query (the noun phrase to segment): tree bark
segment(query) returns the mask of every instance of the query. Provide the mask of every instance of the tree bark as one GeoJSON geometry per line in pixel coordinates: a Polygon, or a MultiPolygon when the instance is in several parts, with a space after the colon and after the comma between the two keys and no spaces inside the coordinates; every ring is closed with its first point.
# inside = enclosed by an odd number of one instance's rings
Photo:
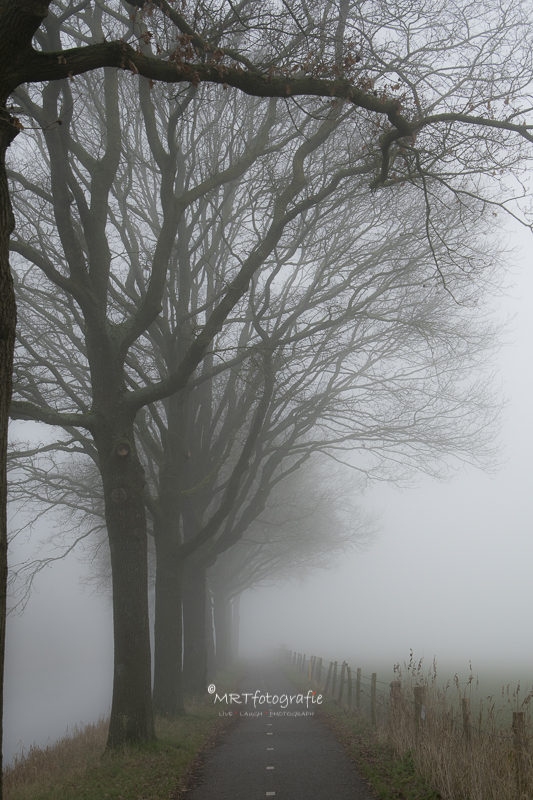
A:
{"type": "Polygon", "coordinates": [[[9,262],[9,238],[14,226],[14,222],[9,195],[5,164],[6,150],[16,134],[16,130],[6,117],[0,117],[0,799],[2,795],[2,759],[1,752],[2,730],[3,691],[5,636],[7,571],[7,472],[6,468],[9,410],[11,400],[13,360],[16,326],[16,307],[13,283],[9,262]]]}
{"type": "Polygon", "coordinates": [[[214,593],[214,614],[215,626],[216,648],[216,663],[217,673],[225,670],[231,665],[231,602],[229,598],[223,590],[217,589],[214,593]]]}
{"type": "Polygon", "coordinates": [[[199,695],[205,693],[207,682],[207,649],[206,626],[206,566],[191,564],[186,562],[184,582],[183,603],[184,643],[183,684],[185,693],[199,695]]]}
{"type": "Polygon", "coordinates": [[[182,684],[182,588],[183,565],[175,539],[156,525],[154,529],[156,550],[155,614],[154,635],[154,676],[153,703],[155,713],[167,716],[180,716],[185,714],[182,684]]]}
{"type": "Polygon", "coordinates": [[[216,677],[216,667],[215,646],[213,620],[213,600],[210,592],[207,592],[206,597],[206,632],[207,654],[207,682],[210,683],[216,677]]]}
{"type": "Polygon", "coordinates": [[[233,599],[231,606],[231,649],[230,654],[231,664],[234,664],[237,660],[239,656],[240,617],[240,606],[241,594],[237,594],[233,599]]]}
{"type": "Polygon", "coordinates": [[[159,489],[155,511],[154,526],[154,536],[156,555],[154,646],[154,678],[153,699],[155,712],[168,717],[185,715],[182,680],[182,654],[183,638],[182,603],[184,559],[181,552],[181,532],[180,528],[182,472],[188,452],[185,441],[187,413],[187,398],[183,392],[169,398],[167,410],[169,421],[165,460],[159,470],[159,489]]]}
{"type": "Polygon", "coordinates": [[[131,742],[145,742],[155,739],[151,693],[151,661],[149,628],[146,521],[143,494],[145,479],[133,442],[133,422],[108,428],[105,432],[95,431],[95,441],[99,452],[104,491],[106,518],[109,538],[113,579],[114,668],[113,693],[108,743],[108,748],[131,742]]]}

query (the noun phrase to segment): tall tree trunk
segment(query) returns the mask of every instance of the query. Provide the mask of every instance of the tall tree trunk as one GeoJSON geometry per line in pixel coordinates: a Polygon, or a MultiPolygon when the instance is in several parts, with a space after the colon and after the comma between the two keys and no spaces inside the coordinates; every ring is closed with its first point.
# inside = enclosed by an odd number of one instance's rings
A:
{"type": "Polygon", "coordinates": [[[241,594],[238,594],[233,598],[231,606],[231,636],[230,659],[230,663],[235,664],[239,656],[240,617],[240,606],[241,594]]]}
{"type": "Polygon", "coordinates": [[[8,565],[7,560],[7,448],[9,413],[12,391],[13,360],[17,317],[13,282],[9,261],[9,240],[14,227],[14,218],[10,198],[6,170],[6,157],[7,149],[15,138],[19,130],[13,117],[6,109],[8,97],[17,84],[13,77],[17,66],[23,63],[27,53],[31,48],[32,37],[46,14],[50,0],[39,3],[10,3],[0,2],[0,233],[0,800],[3,796],[2,765],[4,660],[5,648],[6,603],[8,565]]]}
{"type": "Polygon", "coordinates": [[[206,634],[207,656],[207,683],[211,682],[216,677],[215,643],[214,638],[213,611],[213,602],[211,592],[207,590],[206,597],[206,634]]]}
{"type": "Polygon", "coordinates": [[[114,665],[113,695],[108,742],[108,749],[127,742],[143,742],[155,739],[151,692],[151,663],[147,582],[147,533],[143,490],[145,481],[144,472],[135,450],[132,423],[106,427],[105,432],[95,431],[95,440],[99,453],[104,492],[106,517],[110,547],[113,582],[114,665]]]}
{"type": "Polygon", "coordinates": [[[227,669],[231,662],[231,602],[225,591],[220,589],[215,589],[214,596],[214,612],[216,647],[216,663],[217,673],[227,669]]]}
{"type": "Polygon", "coordinates": [[[5,637],[7,571],[7,479],[6,468],[9,408],[11,399],[13,360],[16,326],[16,307],[13,283],[9,262],[9,238],[14,226],[14,220],[9,195],[5,164],[6,151],[17,132],[6,116],[0,113],[0,799],[2,795],[2,758],[1,754],[2,732],[3,688],[5,637]]]}
{"type": "Polygon", "coordinates": [[[154,526],[154,536],[156,556],[155,609],[154,640],[154,677],[153,700],[155,713],[167,716],[179,716],[185,714],[182,685],[182,591],[183,564],[179,554],[179,544],[176,536],[157,520],[154,526]]]}
{"type": "Polygon", "coordinates": [[[159,486],[154,523],[154,540],[156,549],[154,678],[153,700],[155,712],[167,716],[180,716],[185,714],[183,699],[182,670],[183,625],[182,620],[183,558],[180,552],[181,542],[181,532],[180,528],[182,471],[188,456],[188,450],[184,441],[187,418],[187,397],[183,392],[168,399],[167,413],[169,422],[164,462],[159,468],[159,486]]]}
{"type": "Polygon", "coordinates": [[[184,638],[183,684],[185,693],[196,694],[205,694],[207,679],[206,609],[206,566],[186,562],[184,577],[183,608],[184,638]]]}

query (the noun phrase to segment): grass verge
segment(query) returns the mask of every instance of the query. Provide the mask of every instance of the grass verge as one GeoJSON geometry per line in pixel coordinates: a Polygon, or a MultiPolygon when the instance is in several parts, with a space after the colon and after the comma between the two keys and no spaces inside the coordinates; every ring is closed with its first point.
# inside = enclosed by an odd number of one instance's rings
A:
{"type": "MultiPolygon", "coordinates": [[[[156,718],[157,741],[143,746],[127,747],[115,752],[105,753],[108,722],[102,718],[98,723],[75,729],[54,744],[42,749],[34,746],[18,758],[4,772],[4,800],[147,800],[172,800],[181,796],[183,787],[193,770],[195,761],[200,751],[211,744],[228,724],[235,724],[233,720],[221,720],[207,695],[186,704],[187,716],[173,720],[156,718]]],[[[217,679],[217,685],[226,685],[228,691],[234,690],[241,673],[232,671],[217,679]]]]}
{"type": "MultiPolygon", "coordinates": [[[[329,728],[337,740],[341,743],[361,774],[368,782],[377,797],[383,800],[439,800],[443,797],[417,770],[412,753],[408,750],[400,756],[396,750],[388,741],[383,732],[374,730],[364,716],[344,710],[330,698],[324,698],[316,717],[329,728]]],[[[298,688],[306,691],[310,688],[316,689],[296,671],[283,665],[281,668],[291,682],[298,688]]]]}
{"type": "Polygon", "coordinates": [[[438,791],[430,786],[423,776],[418,773],[411,751],[406,751],[403,755],[399,755],[380,733],[375,732],[365,720],[338,707],[328,700],[327,706],[318,715],[319,720],[329,728],[355,763],[359,772],[369,783],[377,796],[383,800],[439,800],[442,796],[438,791]]]}

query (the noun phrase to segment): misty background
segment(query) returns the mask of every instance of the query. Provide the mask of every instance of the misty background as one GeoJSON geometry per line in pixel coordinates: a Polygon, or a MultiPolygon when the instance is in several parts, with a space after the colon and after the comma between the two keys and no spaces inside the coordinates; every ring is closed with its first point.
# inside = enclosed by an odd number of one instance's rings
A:
{"type": "Polygon", "coordinates": [[[450,481],[440,482],[423,475],[414,488],[400,490],[383,484],[372,487],[362,499],[366,507],[381,512],[381,532],[367,552],[350,554],[340,568],[331,572],[316,572],[304,585],[248,591],[241,607],[243,649],[248,654],[259,653],[264,645],[284,643],[291,649],[376,670],[391,669],[396,662],[409,661],[411,648],[416,659],[424,658],[428,669],[435,656],[440,672],[468,674],[471,661],[474,673],[489,678],[495,670],[509,681],[533,685],[533,642],[530,634],[533,554],[531,473],[532,469],[533,417],[531,409],[533,326],[533,279],[530,235],[516,230],[509,244],[517,249],[516,266],[507,295],[501,299],[500,314],[511,318],[497,362],[498,375],[507,404],[503,412],[500,466],[491,474],[464,465],[450,481]]]}
{"type": "MultiPolygon", "coordinates": [[[[497,363],[503,394],[507,399],[502,430],[501,466],[491,475],[463,466],[450,482],[441,483],[423,476],[413,488],[400,490],[382,484],[367,490],[360,504],[381,514],[381,531],[373,545],[364,553],[349,552],[337,570],[314,572],[305,582],[248,591],[242,596],[240,653],[255,657],[283,642],[291,649],[378,671],[378,678],[387,679],[394,663],[408,660],[410,650],[429,665],[435,655],[440,669],[467,674],[470,660],[475,675],[497,670],[510,680],[533,684],[533,646],[530,635],[531,571],[533,548],[531,533],[531,444],[533,436],[531,405],[533,330],[533,274],[531,268],[532,239],[524,233],[514,232],[510,244],[517,247],[516,268],[509,281],[511,288],[499,304],[502,318],[512,317],[497,363]]],[[[72,556],[43,571],[37,578],[35,590],[23,615],[11,615],[8,621],[4,731],[4,758],[36,743],[41,746],[56,739],[77,724],[91,722],[110,710],[113,666],[110,601],[82,582],[90,569],[72,556]]],[[[12,564],[31,557],[32,545],[19,536],[12,545],[12,564]]],[[[46,526],[37,533],[46,536],[46,526]]]]}

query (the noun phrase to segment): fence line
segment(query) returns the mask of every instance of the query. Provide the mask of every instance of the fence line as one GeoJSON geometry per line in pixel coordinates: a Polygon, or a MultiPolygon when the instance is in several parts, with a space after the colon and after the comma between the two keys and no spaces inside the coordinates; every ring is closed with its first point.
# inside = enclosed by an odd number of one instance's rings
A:
{"type": "MultiPolygon", "coordinates": [[[[381,729],[397,742],[410,740],[422,750],[427,750],[428,736],[436,737],[442,743],[445,738],[455,754],[473,763],[474,751],[480,756],[483,740],[488,737],[500,748],[498,768],[506,788],[501,797],[531,798],[530,790],[533,786],[533,753],[531,731],[529,721],[529,702],[532,698],[533,692],[521,703],[527,710],[513,710],[512,724],[496,731],[486,729],[487,724],[497,725],[493,705],[488,707],[488,716],[483,728],[483,707],[478,711],[475,723],[470,699],[457,679],[453,682],[461,700],[458,707],[451,704],[446,691],[455,691],[448,685],[443,691],[436,686],[436,670],[430,680],[421,675],[420,670],[408,668],[406,681],[401,677],[389,683],[378,680],[376,672],[364,677],[360,667],[354,669],[345,661],[323,662],[322,658],[315,655],[310,656],[306,666],[306,656],[282,648],[281,657],[321,690],[323,694],[348,712],[363,715],[368,718],[372,727],[381,729]]],[[[496,760],[490,751],[487,765],[487,752],[480,772],[496,769],[496,760]]],[[[499,797],[495,788],[491,793],[479,796],[499,797]]]]}

